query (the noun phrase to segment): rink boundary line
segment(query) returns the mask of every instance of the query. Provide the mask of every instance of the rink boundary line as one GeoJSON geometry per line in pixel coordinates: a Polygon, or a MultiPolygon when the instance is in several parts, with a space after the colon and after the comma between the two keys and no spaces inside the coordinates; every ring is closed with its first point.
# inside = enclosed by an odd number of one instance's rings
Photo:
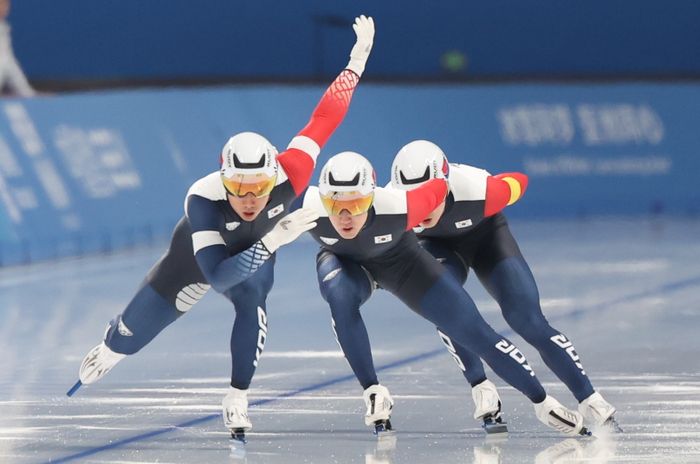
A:
{"type": "MultiPolygon", "coordinates": [[[[548,318],[551,321],[570,319],[575,319],[587,314],[604,310],[619,304],[626,303],[651,296],[657,296],[670,293],[700,284],[700,275],[691,278],[670,282],[650,290],[646,290],[591,305],[548,318]]],[[[186,421],[172,426],[168,426],[155,430],[112,442],[108,444],[92,448],[54,460],[51,459],[45,463],[65,463],[90,456],[136,442],[141,441],[183,428],[198,425],[220,417],[220,413],[215,413],[186,421]]],[[[251,401],[249,406],[259,406],[275,402],[279,400],[296,396],[302,393],[318,390],[333,385],[356,379],[354,374],[348,374],[279,394],[273,397],[251,401]]],[[[380,372],[434,357],[445,351],[444,346],[436,349],[394,361],[377,367],[375,371],[380,372]]],[[[515,333],[512,329],[507,328],[498,332],[502,335],[509,336],[515,333]]]]}

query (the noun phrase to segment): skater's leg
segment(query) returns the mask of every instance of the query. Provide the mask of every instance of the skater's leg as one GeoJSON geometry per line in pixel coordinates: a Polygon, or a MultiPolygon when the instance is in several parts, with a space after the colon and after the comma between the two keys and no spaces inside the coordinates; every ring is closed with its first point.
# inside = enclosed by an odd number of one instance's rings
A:
{"type": "Polygon", "coordinates": [[[553,328],[542,313],[538,289],[531,270],[521,254],[518,247],[505,222],[494,228],[494,232],[482,242],[473,264],[476,273],[483,285],[499,304],[505,319],[512,328],[537,350],[545,363],[555,375],[563,381],[579,402],[590,396],[594,391],[571,341],[561,332],[553,328]]]}
{"type": "Polygon", "coordinates": [[[546,394],[524,356],[508,339],[499,335],[482,319],[465,291],[460,294],[454,289],[454,279],[443,278],[438,279],[433,288],[424,296],[419,306],[423,315],[434,323],[441,324],[440,320],[446,317],[453,320],[454,324],[444,323],[444,326],[455,330],[450,335],[485,360],[500,377],[524,394],[534,403],[538,419],[544,423],[566,434],[575,435],[585,432],[581,415],[577,412],[568,410],[551,397],[546,394]],[[461,309],[454,314],[449,310],[444,314],[438,314],[437,307],[441,310],[453,307],[461,309]]]}
{"type": "Polygon", "coordinates": [[[593,388],[584,370],[579,357],[571,341],[562,333],[551,326],[542,313],[537,288],[527,263],[520,257],[510,257],[498,263],[488,277],[482,279],[483,284],[499,303],[505,319],[512,328],[530,344],[537,349],[546,365],[564,382],[578,400],[582,401],[593,393],[593,388]]]}
{"type": "Polygon", "coordinates": [[[134,354],[146,345],[162,330],[181,316],[203,297],[209,288],[194,259],[191,242],[189,227],[184,217],[175,228],[169,249],[150,271],[143,283],[122,314],[115,317],[109,324],[102,343],[91,350],[83,361],[80,371],[80,379],[85,385],[99,380],[119,361],[126,355],[134,354]]]}
{"type": "MultiPolygon", "coordinates": [[[[438,329],[439,336],[472,388],[471,394],[475,405],[474,418],[483,420],[485,430],[489,433],[501,433],[507,431],[506,425],[501,414],[501,401],[496,386],[488,380],[481,359],[474,353],[452,340],[443,332],[438,329]]],[[[465,259],[461,256],[448,244],[436,239],[423,239],[418,242],[427,251],[463,285],[467,279],[469,268],[465,259]]]]}
{"type": "Polygon", "coordinates": [[[184,217],[175,228],[169,249],[150,271],[140,288],[123,313],[117,316],[112,322],[105,338],[106,345],[116,352],[127,354],[135,353],[145,346],[161,331],[184,314],[203,297],[210,287],[203,276],[194,258],[191,239],[191,230],[184,217]]]}
{"type": "Polygon", "coordinates": [[[358,380],[364,389],[379,383],[377,377],[373,362],[369,338],[360,311],[360,307],[369,297],[372,291],[373,285],[368,274],[360,265],[348,260],[343,260],[328,251],[321,251],[317,258],[317,273],[320,290],[323,297],[328,303],[331,309],[333,328],[338,342],[343,352],[358,380]]]}
{"type": "Polygon", "coordinates": [[[243,390],[248,389],[256,369],[267,338],[268,328],[266,309],[266,299],[272,287],[274,280],[274,269],[275,257],[273,256],[250,277],[243,282],[227,291],[225,295],[229,298],[234,305],[236,314],[231,336],[230,345],[232,361],[231,387],[243,390]]]}
{"type": "MultiPolygon", "coordinates": [[[[437,328],[439,337],[455,360],[463,374],[472,387],[481,383],[486,380],[486,376],[481,359],[477,355],[450,339],[444,332],[437,328]]],[[[468,268],[466,264],[458,254],[445,244],[439,241],[431,239],[423,239],[418,242],[427,251],[462,285],[466,282],[468,274],[468,268]]]]}
{"type": "Polygon", "coordinates": [[[610,423],[613,428],[619,429],[614,420],[615,408],[606,401],[593,387],[583,368],[581,361],[572,343],[566,335],[551,326],[542,313],[538,289],[533,275],[504,219],[495,223],[492,233],[482,240],[472,263],[476,273],[484,286],[499,304],[505,319],[513,329],[538,350],[545,363],[569,389],[580,403],[579,410],[587,419],[596,424],[610,423]]]}
{"type": "Polygon", "coordinates": [[[271,256],[257,271],[244,281],[228,290],[225,294],[234,305],[236,313],[230,341],[232,365],[230,388],[222,403],[224,426],[230,430],[234,439],[245,442],[245,432],[251,429],[252,425],[248,413],[248,390],[264,348],[267,337],[268,327],[266,309],[266,299],[272,287],[274,280],[274,272],[275,256],[271,256]]]}

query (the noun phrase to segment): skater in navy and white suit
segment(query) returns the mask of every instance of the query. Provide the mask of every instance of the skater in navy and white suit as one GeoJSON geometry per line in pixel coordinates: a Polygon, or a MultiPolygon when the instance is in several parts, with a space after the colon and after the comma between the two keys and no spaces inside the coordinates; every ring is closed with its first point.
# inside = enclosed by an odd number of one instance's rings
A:
{"type": "MultiPolygon", "coordinates": [[[[424,140],[416,140],[404,146],[397,154],[392,165],[391,188],[409,192],[437,177],[445,177],[449,188],[445,199],[432,211],[421,218],[415,230],[423,248],[429,252],[463,285],[466,281],[469,269],[473,269],[482,284],[498,303],[508,324],[529,343],[536,348],[547,366],[563,381],[579,402],[579,410],[587,420],[597,425],[609,424],[616,427],[613,416],[615,409],[592,386],[579,357],[568,337],[548,323],[541,310],[536,282],[511,232],[502,210],[520,199],[527,189],[527,177],[520,173],[504,173],[493,176],[485,170],[462,164],[449,164],[443,151],[434,143],[424,140]]],[[[478,354],[456,342],[438,328],[438,333],[472,387],[476,419],[500,413],[501,402],[495,385],[488,380],[478,354]]]]}
{"type": "Polygon", "coordinates": [[[367,301],[376,285],[392,293],[419,315],[433,323],[445,334],[483,358],[499,376],[528,397],[534,403],[537,416],[542,422],[564,433],[574,435],[585,432],[581,414],[567,409],[546,393],[521,352],[508,340],[494,331],[480,315],[470,297],[448,271],[420,246],[412,229],[444,200],[448,190],[444,177],[433,178],[412,191],[376,188],[374,171],[368,160],[355,152],[343,152],[331,158],[321,170],[319,187],[310,187],[304,197],[304,207],[318,212],[317,226],[309,232],[322,245],[317,260],[317,276],[322,296],[328,302],[337,339],[352,369],[363,389],[367,410],[365,422],[381,431],[388,428],[393,401],[387,388],[379,383],[373,364],[370,342],[359,308],[367,301]]]}
{"type": "Polygon", "coordinates": [[[170,247],[148,274],[126,309],[109,323],[103,342],[88,353],[81,366],[79,376],[82,384],[90,384],[101,378],[123,358],[140,350],[162,330],[188,311],[211,287],[234,304],[236,315],[231,336],[232,373],[230,390],[222,402],[225,426],[238,434],[252,427],[247,412],[247,392],[267,336],[266,298],[272,286],[275,251],[315,225],[316,213],[302,209],[289,213],[291,204],[308,186],[319,152],[345,116],[373,44],[374,24],[371,18],[360,16],[353,25],[357,38],[347,66],[326,90],[307,124],[280,154],[263,136],[250,132],[238,133],[227,142],[221,154],[221,168],[197,181],[190,187],[185,200],[185,215],[175,227],[170,247]]]}

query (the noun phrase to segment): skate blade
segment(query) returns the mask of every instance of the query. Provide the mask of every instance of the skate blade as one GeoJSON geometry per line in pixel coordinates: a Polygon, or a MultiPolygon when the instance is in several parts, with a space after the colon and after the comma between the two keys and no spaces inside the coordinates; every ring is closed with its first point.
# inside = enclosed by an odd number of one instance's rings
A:
{"type": "Polygon", "coordinates": [[[231,434],[231,438],[235,443],[233,444],[238,444],[243,445],[247,444],[247,439],[245,433],[245,429],[241,428],[235,428],[237,429],[232,429],[230,430],[231,434]]]}
{"type": "Polygon", "coordinates": [[[74,386],[69,389],[66,394],[68,397],[72,397],[78,390],[83,384],[82,383],[79,379],[74,385],[74,386]]]}
{"type": "Polygon", "coordinates": [[[506,423],[483,423],[482,427],[488,435],[497,434],[507,433],[508,431],[506,423]]]}
{"type": "Polygon", "coordinates": [[[492,434],[507,433],[507,423],[499,416],[489,415],[482,418],[483,422],[482,427],[487,434],[492,434]]]}
{"type": "Polygon", "coordinates": [[[373,434],[379,438],[385,434],[393,432],[393,428],[391,423],[389,419],[385,420],[381,420],[375,421],[374,426],[373,434]]]}
{"type": "Polygon", "coordinates": [[[623,433],[624,431],[618,423],[614,417],[610,417],[609,419],[604,422],[603,426],[608,430],[617,433],[623,433]]]}

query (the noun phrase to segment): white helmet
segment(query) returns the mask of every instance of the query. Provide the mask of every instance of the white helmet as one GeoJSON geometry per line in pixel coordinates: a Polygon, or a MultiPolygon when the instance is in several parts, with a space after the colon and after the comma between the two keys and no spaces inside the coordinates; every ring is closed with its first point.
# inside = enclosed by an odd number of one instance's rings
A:
{"type": "Polygon", "coordinates": [[[265,138],[257,133],[249,132],[242,132],[231,137],[222,149],[221,158],[221,177],[226,189],[231,195],[244,196],[249,193],[253,193],[257,198],[269,194],[276,183],[278,164],[276,159],[277,149],[265,138]]]}
{"type": "Polygon", "coordinates": [[[393,188],[404,190],[411,190],[432,179],[438,178],[447,179],[449,172],[449,165],[446,157],[443,151],[435,144],[426,140],[416,140],[407,144],[397,153],[392,164],[391,173],[391,183],[393,188]]]}
{"type": "Polygon", "coordinates": [[[330,158],[322,168],[319,183],[319,191],[322,202],[330,215],[336,215],[347,209],[353,216],[367,211],[372,205],[376,183],[376,174],[370,162],[360,154],[348,151],[340,153],[330,158]]]}

